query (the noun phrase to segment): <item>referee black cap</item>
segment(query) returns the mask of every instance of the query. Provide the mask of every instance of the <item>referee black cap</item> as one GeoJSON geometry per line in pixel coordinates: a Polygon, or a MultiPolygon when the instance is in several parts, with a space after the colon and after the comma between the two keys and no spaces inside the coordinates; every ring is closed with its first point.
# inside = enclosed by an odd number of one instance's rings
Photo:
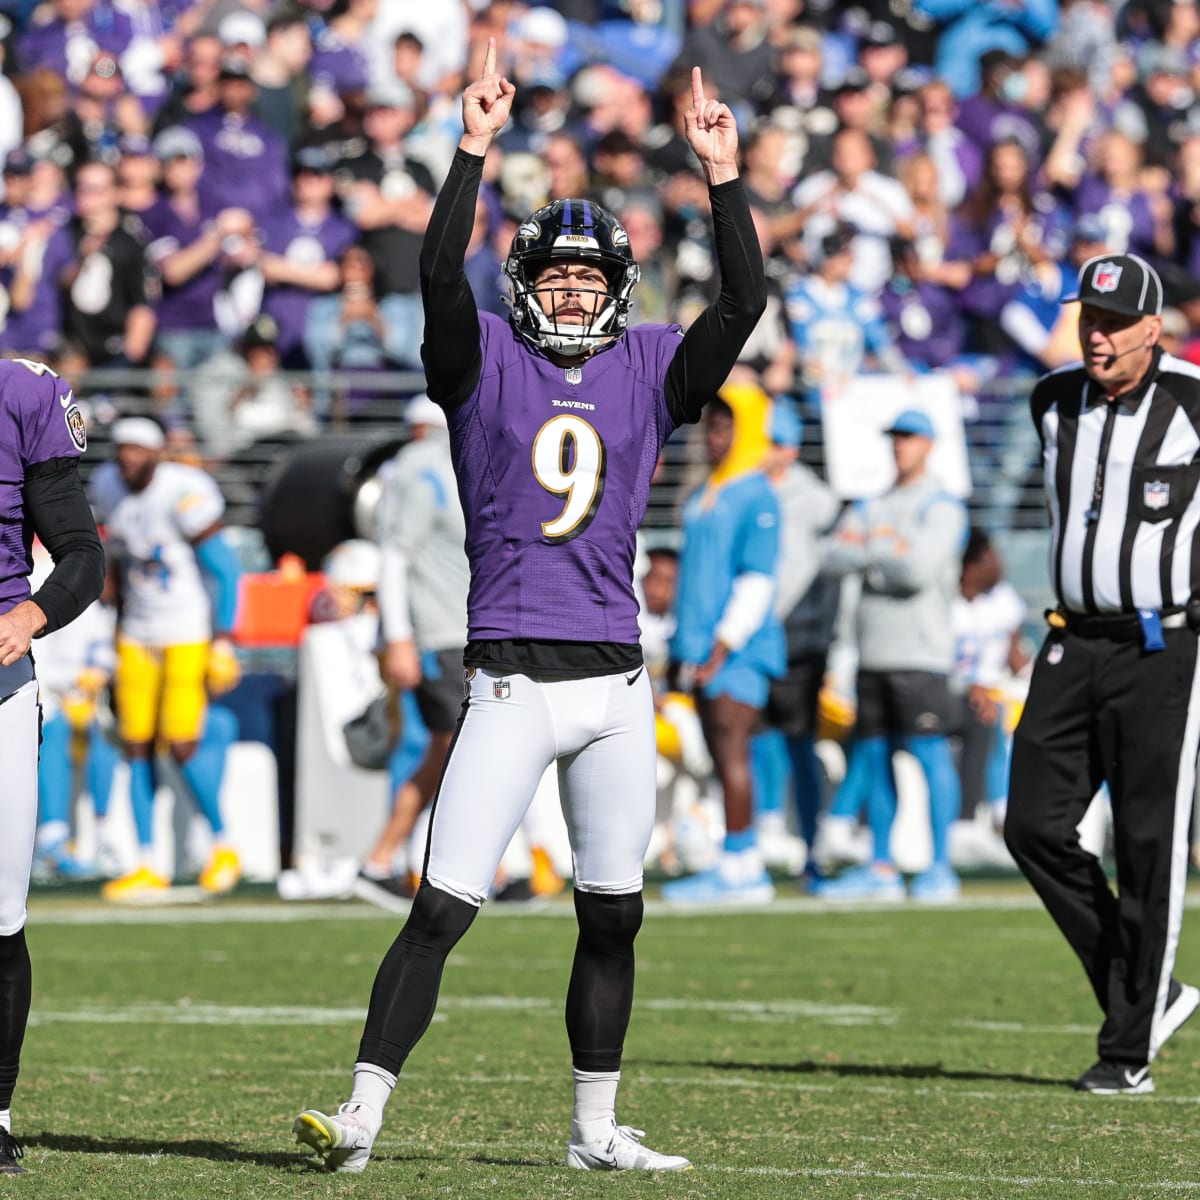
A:
{"type": "Polygon", "coordinates": [[[1078,301],[1098,308],[1133,317],[1161,314],[1163,303],[1163,286],[1159,275],[1144,259],[1132,254],[1099,255],[1085,262],[1080,271],[1076,293],[1064,298],[1064,302],[1078,301]]]}

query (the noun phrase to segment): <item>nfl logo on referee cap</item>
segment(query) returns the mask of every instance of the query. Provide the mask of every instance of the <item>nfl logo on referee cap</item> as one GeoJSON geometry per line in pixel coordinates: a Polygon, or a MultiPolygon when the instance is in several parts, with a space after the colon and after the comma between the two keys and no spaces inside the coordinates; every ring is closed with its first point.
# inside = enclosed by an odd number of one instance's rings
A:
{"type": "Polygon", "coordinates": [[[1097,265],[1093,272],[1092,285],[1097,292],[1102,293],[1112,292],[1117,289],[1123,269],[1115,263],[1108,261],[1097,265]]]}
{"type": "Polygon", "coordinates": [[[1144,484],[1143,495],[1143,501],[1146,508],[1152,510],[1164,509],[1168,504],[1170,497],[1170,486],[1168,482],[1162,481],[1149,481],[1144,484]]]}

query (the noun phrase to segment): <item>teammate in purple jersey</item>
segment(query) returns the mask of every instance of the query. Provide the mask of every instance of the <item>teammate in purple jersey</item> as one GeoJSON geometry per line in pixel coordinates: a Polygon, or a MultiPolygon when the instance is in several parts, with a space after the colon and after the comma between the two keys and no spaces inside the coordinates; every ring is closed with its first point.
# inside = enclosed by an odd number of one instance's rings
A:
{"type": "Polygon", "coordinates": [[[68,624],[99,597],[104,578],[104,555],[78,472],[77,459],[86,447],[85,421],[68,385],[41,363],[18,359],[0,361],[0,765],[0,1025],[0,1174],[22,1174],[20,1144],[12,1137],[10,1108],[31,1001],[31,970],[24,929],[37,817],[37,781],[40,711],[30,640],[68,624]],[[36,593],[31,595],[32,544],[35,534],[50,552],[55,568],[36,593]]]}
{"type": "Polygon", "coordinates": [[[683,335],[678,326],[625,326],[638,271],[625,231],[607,211],[585,200],[560,200],[534,213],[519,227],[504,269],[512,292],[510,322],[477,311],[464,268],[485,153],[509,117],[515,87],[496,72],[493,41],[480,79],[463,94],[464,134],[427,228],[420,263],[426,325],[423,351],[429,394],[447,413],[471,567],[466,699],[432,811],[423,877],[407,923],[384,958],[375,981],[349,1099],[333,1116],[311,1109],[297,1117],[293,1131],[337,1172],[364,1169],[398,1073],[433,1016],[444,961],[485,900],[498,863],[545,770],[555,762],[573,854],[578,938],[566,1003],[575,1099],[565,1164],[580,1169],[683,1170],[689,1160],[652,1151],[614,1115],[623,1044],[632,1009],[635,936],[642,922],[642,866],[654,820],[656,764],[653,700],[642,658],[632,578],[635,540],[660,450],[675,427],[696,421],[723,382],[767,304],[763,262],[737,167],[737,128],[729,108],[705,97],[699,68],[693,71],[693,104],[686,117],[686,136],[708,182],[721,282],[720,296],[683,335]]]}

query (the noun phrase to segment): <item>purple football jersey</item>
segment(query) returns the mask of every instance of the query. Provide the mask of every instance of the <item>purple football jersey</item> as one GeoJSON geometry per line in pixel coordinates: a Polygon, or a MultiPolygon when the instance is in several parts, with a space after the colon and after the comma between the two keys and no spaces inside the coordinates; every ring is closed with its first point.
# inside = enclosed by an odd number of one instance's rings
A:
{"type": "Polygon", "coordinates": [[[68,384],[39,363],[16,359],[0,361],[0,612],[6,612],[31,595],[28,577],[32,566],[31,551],[33,532],[25,513],[22,493],[27,466],[58,458],[78,457],[86,447],[85,421],[68,384]]]}
{"type": "Polygon", "coordinates": [[[567,369],[532,351],[504,319],[480,312],[482,372],[474,394],[450,415],[452,451],[466,521],[471,577],[468,611],[470,640],[534,639],[635,644],[639,641],[638,607],[632,584],[636,532],[646,511],[651,480],[663,445],[675,427],[663,394],[668,365],[682,343],[679,326],[643,325],[628,331],[615,346],[567,369]]]}

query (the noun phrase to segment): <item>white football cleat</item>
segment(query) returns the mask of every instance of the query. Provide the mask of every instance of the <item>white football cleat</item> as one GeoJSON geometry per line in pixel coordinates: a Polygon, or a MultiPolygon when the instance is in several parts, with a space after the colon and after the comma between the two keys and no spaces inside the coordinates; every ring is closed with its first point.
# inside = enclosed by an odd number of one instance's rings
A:
{"type": "Polygon", "coordinates": [[[361,1173],[369,1161],[375,1134],[362,1118],[363,1113],[362,1104],[346,1103],[340,1106],[336,1115],[330,1116],[316,1110],[305,1110],[294,1121],[293,1130],[298,1142],[309,1146],[321,1156],[328,1171],[343,1173],[361,1173]]]}
{"type": "Polygon", "coordinates": [[[691,1162],[683,1157],[660,1154],[642,1145],[640,1141],[645,1133],[627,1126],[617,1126],[614,1121],[597,1121],[584,1125],[572,1124],[572,1132],[565,1159],[565,1166],[583,1170],[691,1170],[691,1162]]]}

